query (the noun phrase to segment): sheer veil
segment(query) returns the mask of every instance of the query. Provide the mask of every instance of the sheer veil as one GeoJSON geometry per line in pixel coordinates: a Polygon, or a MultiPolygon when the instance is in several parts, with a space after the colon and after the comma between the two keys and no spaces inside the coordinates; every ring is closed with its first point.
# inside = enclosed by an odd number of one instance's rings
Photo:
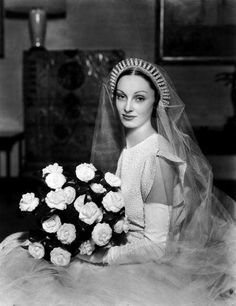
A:
{"type": "MultiPolygon", "coordinates": [[[[161,67],[154,66],[159,72],[167,85],[169,93],[169,102],[167,106],[159,102],[155,116],[155,124],[158,134],[162,136],[158,149],[164,159],[168,157],[173,167],[178,174],[173,193],[173,199],[171,205],[171,216],[166,254],[162,260],[171,265],[177,267],[181,274],[191,278],[197,284],[199,280],[204,280],[212,295],[217,296],[231,290],[236,274],[236,262],[235,221],[225,207],[231,205],[235,207],[235,201],[222,193],[213,186],[213,178],[211,166],[202,153],[196,141],[185,111],[185,107],[167,74],[161,67]]],[[[125,134],[113,102],[110,80],[111,74],[104,80],[101,90],[100,100],[92,148],[91,162],[104,171],[115,171],[121,151],[125,144],[125,134]]],[[[163,181],[165,185],[166,192],[168,192],[168,182],[164,180],[165,175],[163,171],[163,181]]]]}
{"type": "Polygon", "coordinates": [[[91,155],[91,162],[95,164],[97,167],[103,171],[108,171],[115,172],[120,154],[122,150],[125,145],[125,136],[123,128],[121,123],[119,119],[117,111],[112,101],[112,97],[111,90],[108,84],[109,79],[105,79],[102,85],[99,104],[93,139],[91,155]]]}

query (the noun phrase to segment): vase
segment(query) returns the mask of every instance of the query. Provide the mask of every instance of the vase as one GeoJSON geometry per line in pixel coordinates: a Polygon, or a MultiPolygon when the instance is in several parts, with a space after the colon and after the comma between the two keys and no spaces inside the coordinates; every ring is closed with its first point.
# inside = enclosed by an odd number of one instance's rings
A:
{"type": "Polygon", "coordinates": [[[32,9],[29,13],[29,28],[31,43],[31,47],[36,48],[44,48],[45,39],[46,31],[46,13],[43,9],[37,8],[36,9],[32,9]]]}

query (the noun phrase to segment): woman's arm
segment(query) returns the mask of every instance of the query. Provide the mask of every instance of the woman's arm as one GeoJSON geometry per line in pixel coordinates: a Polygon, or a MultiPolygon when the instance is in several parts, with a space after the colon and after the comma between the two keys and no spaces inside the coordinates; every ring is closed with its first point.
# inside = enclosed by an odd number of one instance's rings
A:
{"type": "Polygon", "coordinates": [[[135,263],[153,261],[159,260],[165,253],[166,241],[168,235],[171,210],[171,207],[164,204],[154,203],[147,203],[144,208],[145,216],[145,226],[144,237],[138,241],[121,246],[115,246],[108,249],[102,249],[89,256],[87,255],[77,255],[77,257],[85,261],[98,264],[100,263],[112,265],[115,264],[120,264],[135,263]]]}
{"type": "Polygon", "coordinates": [[[116,246],[109,249],[103,260],[104,263],[113,264],[120,264],[140,262],[155,260],[159,260],[165,253],[166,242],[169,230],[170,217],[172,208],[171,204],[173,188],[175,177],[175,170],[172,164],[166,160],[155,156],[154,159],[148,160],[144,168],[142,177],[143,188],[147,190],[148,194],[146,194],[144,201],[144,220],[145,224],[144,233],[144,237],[137,242],[129,243],[123,246],[116,246]],[[150,185],[150,174],[153,170],[156,169],[150,185]]]}
{"type": "Polygon", "coordinates": [[[169,228],[170,214],[170,207],[164,204],[154,203],[149,203],[145,205],[145,226],[144,237],[137,242],[129,243],[123,246],[115,246],[110,248],[107,253],[103,258],[103,263],[114,264],[118,264],[135,263],[161,259],[165,252],[166,241],[168,233],[169,228]]]}

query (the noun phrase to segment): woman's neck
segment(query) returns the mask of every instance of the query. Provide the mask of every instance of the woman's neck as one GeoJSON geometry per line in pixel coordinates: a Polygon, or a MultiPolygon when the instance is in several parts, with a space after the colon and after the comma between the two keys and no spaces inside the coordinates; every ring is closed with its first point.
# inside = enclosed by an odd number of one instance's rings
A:
{"type": "Polygon", "coordinates": [[[134,129],[127,129],[126,132],[126,144],[127,148],[133,147],[134,146],[146,139],[148,137],[157,132],[156,131],[152,126],[150,122],[150,125],[149,123],[134,129]]]}

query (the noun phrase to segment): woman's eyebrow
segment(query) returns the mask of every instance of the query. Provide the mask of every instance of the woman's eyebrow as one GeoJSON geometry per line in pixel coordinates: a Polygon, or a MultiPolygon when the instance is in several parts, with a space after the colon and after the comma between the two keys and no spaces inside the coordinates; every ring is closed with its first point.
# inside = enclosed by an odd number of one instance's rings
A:
{"type": "Polygon", "coordinates": [[[125,94],[125,92],[121,91],[123,90],[117,89],[117,93],[118,92],[125,94]]]}
{"type": "Polygon", "coordinates": [[[143,90],[139,90],[141,91],[136,91],[135,94],[142,92],[147,93],[147,91],[143,90]]]}
{"type": "MultiPolygon", "coordinates": [[[[140,90],[135,92],[133,93],[135,94],[144,92],[142,93],[148,93],[148,92],[144,90],[140,90]]],[[[117,89],[117,92],[124,93],[122,94],[126,95],[125,92],[120,89],[117,89]]]]}

